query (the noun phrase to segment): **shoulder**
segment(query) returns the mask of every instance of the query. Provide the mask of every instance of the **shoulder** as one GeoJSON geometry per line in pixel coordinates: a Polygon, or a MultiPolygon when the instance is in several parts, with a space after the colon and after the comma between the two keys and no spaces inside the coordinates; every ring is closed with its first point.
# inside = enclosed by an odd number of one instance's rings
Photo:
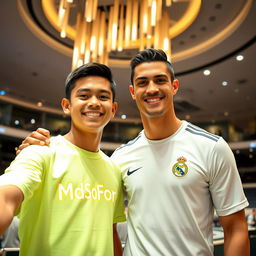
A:
{"type": "Polygon", "coordinates": [[[202,142],[211,143],[215,144],[217,142],[221,139],[221,137],[212,133],[209,132],[197,126],[190,123],[187,123],[185,127],[185,130],[189,136],[190,135],[193,139],[194,138],[202,142]]]}
{"type": "Polygon", "coordinates": [[[105,152],[100,151],[101,156],[103,161],[105,162],[104,164],[105,168],[105,172],[107,172],[112,175],[119,180],[121,179],[121,169],[117,162],[115,161],[104,153],[105,152]]]}
{"type": "Polygon", "coordinates": [[[187,123],[185,130],[191,140],[193,141],[202,148],[206,150],[208,149],[214,154],[218,154],[220,157],[221,155],[224,157],[231,153],[232,155],[232,152],[228,144],[222,137],[209,132],[197,126],[190,123],[187,123]]]}
{"type": "Polygon", "coordinates": [[[125,144],[123,144],[114,151],[113,155],[110,157],[121,154],[122,152],[126,152],[130,150],[132,150],[138,146],[139,145],[140,145],[143,139],[143,131],[142,131],[138,134],[137,138],[136,136],[133,140],[131,140],[125,144]]]}
{"type": "Polygon", "coordinates": [[[222,159],[235,161],[234,159],[234,155],[230,147],[226,141],[221,137],[216,144],[213,150],[213,155],[215,155],[219,158],[223,158],[222,159]]]}
{"type": "Polygon", "coordinates": [[[41,158],[43,158],[49,156],[55,152],[60,144],[61,140],[61,137],[60,139],[58,135],[57,137],[52,137],[51,139],[51,143],[47,146],[35,145],[31,145],[21,151],[20,154],[14,159],[29,159],[38,160],[41,158]]]}

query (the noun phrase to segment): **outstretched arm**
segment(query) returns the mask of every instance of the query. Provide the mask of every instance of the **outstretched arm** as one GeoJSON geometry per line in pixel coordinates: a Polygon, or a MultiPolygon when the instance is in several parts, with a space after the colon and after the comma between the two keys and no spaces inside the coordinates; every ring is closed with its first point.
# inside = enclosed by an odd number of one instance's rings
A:
{"type": "Polygon", "coordinates": [[[22,144],[18,147],[16,149],[16,155],[18,155],[22,149],[23,149],[29,146],[30,145],[47,145],[51,142],[49,140],[50,136],[50,132],[47,130],[43,128],[39,128],[35,131],[34,131],[27,136],[22,142],[22,144]]]}
{"type": "Polygon", "coordinates": [[[2,185],[4,186],[0,186],[0,206],[1,204],[0,211],[0,235],[2,235],[11,223],[16,211],[20,206],[24,198],[22,191],[17,187],[13,185],[2,185]]]}
{"type": "Polygon", "coordinates": [[[250,254],[250,249],[248,235],[248,229],[245,216],[244,210],[235,213],[227,216],[219,216],[220,222],[224,230],[224,255],[227,256],[249,256],[250,254]]]}

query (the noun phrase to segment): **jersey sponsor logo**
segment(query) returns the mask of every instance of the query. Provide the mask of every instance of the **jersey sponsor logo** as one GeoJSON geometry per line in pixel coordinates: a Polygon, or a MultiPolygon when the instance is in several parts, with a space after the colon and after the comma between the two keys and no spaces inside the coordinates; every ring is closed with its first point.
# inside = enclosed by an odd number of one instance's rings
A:
{"type": "Polygon", "coordinates": [[[182,156],[177,159],[177,163],[174,164],[172,168],[172,170],[173,174],[177,177],[184,177],[188,172],[188,166],[184,163],[187,161],[185,157],[182,156]]]}
{"type": "Polygon", "coordinates": [[[78,199],[79,200],[103,200],[110,201],[114,202],[116,195],[116,191],[111,190],[104,187],[104,185],[99,184],[95,186],[90,185],[92,184],[86,183],[81,183],[80,186],[75,186],[71,183],[70,183],[65,186],[61,184],[60,183],[58,187],[59,195],[59,200],[63,200],[64,198],[72,200],[78,199]]]}
{"type": "Polygon", "coordinates": [[[139,168],[134,169],[130,171],[130,168],[127,172],[127,174],[128,176],[132,174],[142,168],[143,167],[139,167],[139,168]]]}

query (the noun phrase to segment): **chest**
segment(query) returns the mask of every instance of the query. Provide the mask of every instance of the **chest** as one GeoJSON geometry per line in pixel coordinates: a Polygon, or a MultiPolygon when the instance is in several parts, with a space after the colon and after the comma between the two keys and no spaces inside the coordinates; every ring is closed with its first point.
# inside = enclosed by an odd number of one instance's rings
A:
{"type": "Polygon", "coordinates": [[[171,145],[155,147],[146,147],[138,149],[136,152],[132,152],[125,158],[129,159],[122,164],[122,175],[126,191],[131,195],[138,193],[143,193],[156,194],[162,191],[165,193],[171,193],[174,191],[180,191],[180,193],[190,193],[190,191],[195,191],[202,192],[209,186],[209,169],[205,155],[201,155],[201,152],[196,150],[192,150],[183,145],[175,144],[175,143],[171,145]]]}
{"type": "Polygon", "coordinates": [[[63,157],[63,155],[55,155],[47,168],[46,168],[44,180],[44,184],[42,184],[43,192],[44,193],[50,196],[54,196],[57,201],[90,201],[95,202],[99,201],[110,202],[115,202],[118,190],[120,186],[120,179],[115,173],[115,171],[109,163],[100,159],[90,159],[77,155],[70,157],[63,157]]]}

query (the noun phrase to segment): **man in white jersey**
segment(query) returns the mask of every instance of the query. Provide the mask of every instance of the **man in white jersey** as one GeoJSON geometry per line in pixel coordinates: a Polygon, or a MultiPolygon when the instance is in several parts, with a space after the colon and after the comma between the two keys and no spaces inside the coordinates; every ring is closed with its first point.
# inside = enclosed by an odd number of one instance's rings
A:
{"type": "MultiPolygon", "coordinates": [[[[248,203],[245,197],[233,154],[225,141],[220,137],[209,133],[185,121],[179,120],[176,116],[174,108],[173,99],[179,88],[179,81],[175,79],[172,65],[167,60],[166,54],[162,50],[148,49],[136,55],[131,62],[131,79],[130,92],[139,109],[144,129],[135,139],[117,149],[112,155],[112,159],[121,166],[123,182],[128,198],[128,238],[124,252],[124,256],[158,256],[179,255],[185,256],[213,255],[213,237],[212,226],[215,208],[224,231],[224,248],[226,256],[249,256],[249,246],[248,233],[244,210],[248,203]]],[[[38,143],[38,139],[45,139],[47,134],[42,130],[42,135],[34,133],[20,146],[19,150],[26,146],[26,143],[38,143]]]]}

